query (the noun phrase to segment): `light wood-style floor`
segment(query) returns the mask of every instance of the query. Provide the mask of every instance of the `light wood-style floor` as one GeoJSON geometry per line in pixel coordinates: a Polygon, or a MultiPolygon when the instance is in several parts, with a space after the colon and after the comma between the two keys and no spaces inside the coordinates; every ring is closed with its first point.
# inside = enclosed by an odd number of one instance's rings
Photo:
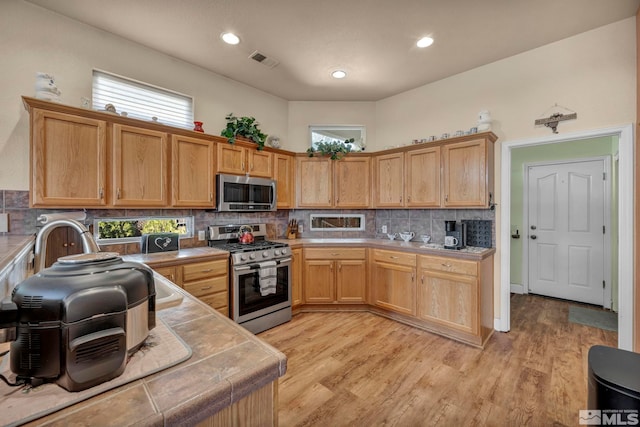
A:
{"type": "Polygon", "coordinates": [[[594,344],[617,346],[617,333],[567,322],[569,302],[531,295],[511,295],[511,332],[494,334],[485,349],[481,350],[368,313],[305,313],[295,316],[292,321],[258,335],[288,356],[288,371],[279,381],[279,425],[284,426],[463,426],[578,425],[578,410],[586,408],[587,390],[587,351],[594,344]]]}

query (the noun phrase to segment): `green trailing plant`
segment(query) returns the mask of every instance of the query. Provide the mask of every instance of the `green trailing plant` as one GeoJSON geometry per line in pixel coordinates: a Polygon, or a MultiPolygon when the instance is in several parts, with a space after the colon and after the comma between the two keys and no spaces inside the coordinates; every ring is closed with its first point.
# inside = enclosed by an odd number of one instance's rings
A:
{"type": "Polygon", "coordinates": [[[309,157],[314,157],[315,153],[322,155],[329,155],[332,160],[338,160],[345,156],[347,153],[351,152],[351,148],[348,144],[352,143],[355,141],[353,137],[342,142],[338,141],[324,142],[318,142],[315,147],[310,147],[307,151],[309,157]]]}
{"type": "Polygon", "coordinates": [[[227,138],[228,141],[231,145],[235,142],[237,135],[251,140],[258,145],[258,150],[263,150],[267,135],[262,133],[258,127],[259,123],[257,123],[255,118],[251,117],[237,117],[230,113],[225,118],[227,122],[226,128],[221,131],[221,135],[227,138]]]}

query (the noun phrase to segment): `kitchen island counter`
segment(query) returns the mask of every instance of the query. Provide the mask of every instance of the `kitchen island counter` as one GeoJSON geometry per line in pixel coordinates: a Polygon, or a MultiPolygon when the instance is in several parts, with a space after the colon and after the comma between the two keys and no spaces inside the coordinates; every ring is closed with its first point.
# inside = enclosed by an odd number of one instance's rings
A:
{"type": "MultiPolygon", "coordinates": [[[[29,426],[55,425],[76,425],[80,426],[107,425],[121,426],[128,425],[193,425],[205,420],[212,426],[238,425],[238,418],[248,425],[277,425],[277,379],[286,373],[286,356],[232,321],[209,307],[179,287],[169,282],[171,289],[184,295],[179,305],[159,311],[156,315],[178,335],[192,350],[192,356],[186,361],[167,369],[121,386],[28,423],[29,426]]],[[[34,393],[33,405],[38,405],[38,396],[34,393]]],[[[210,256],[215,255],[210,250],[202,250],[210,256]]],[[[186,250],[180,256],[186,256],[192,250],[186,250]]]]}

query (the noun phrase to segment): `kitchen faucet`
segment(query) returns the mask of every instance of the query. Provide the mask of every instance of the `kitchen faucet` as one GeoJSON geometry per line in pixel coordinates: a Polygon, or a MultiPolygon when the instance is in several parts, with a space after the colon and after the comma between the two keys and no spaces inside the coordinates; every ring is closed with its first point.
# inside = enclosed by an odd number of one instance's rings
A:
{"type": "Polygon", "coordinates": [[[38,234],[37,234],[35,242],[35,251],[34,274],[45,268],[46,252],[46,245],[49,235],[54,229],[67,226],[72,228],[79,233],[82,241],[83,249],[83,253],[95,253],[100,252],[100,249],[87,227],[78,221],[71,219],[60,219],[51,222],[43,226],[38,234]]]}

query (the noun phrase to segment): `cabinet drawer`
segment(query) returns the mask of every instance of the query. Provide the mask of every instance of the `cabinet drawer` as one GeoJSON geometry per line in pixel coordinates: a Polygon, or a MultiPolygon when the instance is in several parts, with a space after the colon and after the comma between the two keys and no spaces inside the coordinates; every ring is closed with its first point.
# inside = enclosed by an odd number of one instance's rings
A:
{"type": "Polygon", "coordinates": [[[195,280],[216,276],[225,275],[227,274],[228,262],[227,260],[218,260],[214,261],[211,261],[187,264],[183,266],[183,282],[186,283],[195,280]]]}
{"type": "Polygon", "coordinates": [[[201,297],[200,300],[211,307],[217,310],[226,315],[228,315],[228,309],[227,311],[228,303],[228,296],[227,292],[218,293],[201,297]]]}
{"type": "Polygon", "coordinates": [[[472,261],[459,260],[450,258],[440,257],[419,256],[419,262],[420,268],[425,269],[438,271],[449,272],[473,276],[477,276],[478,272],[478,267],[476,262],[472,261]]]}
{"type": "Polygon", "coordinates": [[[376,261],[387,262],[397,264],[416,267],[416,255],[407,253],[375,249],[373,252],[374,260],[376,261]]]}
{"type": "Polygon", "coordinates": [[[226,275],[224,276],[186,283],[184,285],[184,289],[192,295],[199,297],[219,292],[226,292],[228,289],[228,280],[226,275]]]}
{"type": "Polygon", "coordinates": [[[366,248],[304,248],[305,259],[334,259],[339,260],[358,259],[362,260],[366,258],[365,254],[366,248]]]}

